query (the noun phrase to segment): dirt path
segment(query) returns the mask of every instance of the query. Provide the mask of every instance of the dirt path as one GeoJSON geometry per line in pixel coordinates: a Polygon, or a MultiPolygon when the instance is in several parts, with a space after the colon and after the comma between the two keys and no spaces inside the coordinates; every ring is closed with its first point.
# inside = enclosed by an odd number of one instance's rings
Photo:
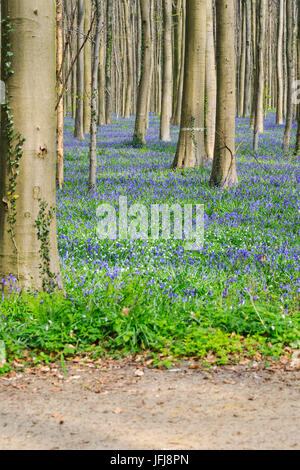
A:
{"type": "Polygon", "coordinates": [[[167,371],[137,369],[137,364],[121,365],[115,362],[95,368],[92,364],[83,367],[76,364],[68,365],[68,376],[64,376],[59,367],[43,368],[35,373],[19,374],[0,379],[0,449],[154,449],[158,450],[181,449],[300,449],[300,371],[278,371],[240,366],[204,371],[190,369],[184,364],[178,369],[167,371]]]}

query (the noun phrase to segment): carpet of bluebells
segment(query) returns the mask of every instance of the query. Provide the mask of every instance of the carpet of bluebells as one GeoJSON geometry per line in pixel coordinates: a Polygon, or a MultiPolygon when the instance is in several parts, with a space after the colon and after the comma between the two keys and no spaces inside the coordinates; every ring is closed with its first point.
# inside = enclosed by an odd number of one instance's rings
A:
{"type": "MultiPolygon", "coordinates": [[[[113,119],[112,124],[98,129],[98,175],[96,189],[92,195],[88,193],[89,139],[80,142],[73,137],[74,122],[70,117],[65,120],[65,187],[57,196],[58,238],[62,272],[67,299],[29,296],[20,306],[18,299],[0,324],[12,351],[26,348],[51,352],[63,350],[67,353],[91,348],[97,354],[120,351],[135,353],[144,350],[164,358],[182,356],[205,357],[211,355],[220,363],[226,362],[229,356],[237,360],[241,355],[278,357],[285,347],[300,344],[299,294],[299,202],[297,195],[300,180],[299,161],[292,154],[284,155],[281,144],[284,128],[275,124],[274,114],[269,114],[265,122],[265,133],[261,138],[259,151],[253,155],[249,120],[239,119],[237,123],[237,164],[240,185],[229,191],[211,188],[209,184],[210,168],[176,171],[170,169],[176,148],[179,129],[172,126],[172,143],[159,142],[159,117],[151,115],[146,147],[136,149],[132,143],[134,119],[113,119]],[[186,251],[181,240],[100,240],[97,236],[97,207],[103,203],[114,204],[117,211],[119,196],[127,196],[129,205],[140,202],[148,206],[159,203],[205,204],[205,243],[202,251],[186,251]],[[16,320],[10,324],[9,315],[16,320]]],[[[292,145],[295,139],[295,127],[292,136],[292,145]]]]}

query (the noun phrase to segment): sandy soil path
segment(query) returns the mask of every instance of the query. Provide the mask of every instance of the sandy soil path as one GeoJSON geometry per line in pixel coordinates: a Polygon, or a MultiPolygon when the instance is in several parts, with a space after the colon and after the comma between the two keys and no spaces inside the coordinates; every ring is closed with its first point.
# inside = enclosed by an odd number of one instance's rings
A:
{"type": "Polygon", "coordinates": [[[163,371],[138,368],[136,364],[121,364],[116,361],[96,368],[93,364],[84,365],[68,364],[68,375],[63,375],[58,365],[0,378],[0,449],[154,449],[158,450],[183,449],[300,449],[300,371],[266,370],[242,366],[219,368],[208,371],[194,370],[183,364],[177,369],[163,371]]]}

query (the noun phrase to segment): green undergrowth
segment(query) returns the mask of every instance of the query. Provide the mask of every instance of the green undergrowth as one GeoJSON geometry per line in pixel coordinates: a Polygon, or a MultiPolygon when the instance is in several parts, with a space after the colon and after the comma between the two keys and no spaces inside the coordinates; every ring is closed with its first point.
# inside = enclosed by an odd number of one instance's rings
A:
{"type": "Polygon", "coordinates": [[[67,299],[60,294],[31,294],[13,295],[1,304],[0,339],[6,344],[7,364],[1,370],[3,374],[8,371],[14,361],[18,360],[21,368],[34,364],[51,362],[80,355],[88,354],[93,358],[109,356],[114,358],[123,357],[127,355],[141,354],[155,366],[171,366],[174,360],[181,358],[192,357],[205,362],[208,355],[214,364],[225,364],[229,362],[238,362],[242,359],[256,357],[277,359],[300,338],[300,323],[296,301],[290,301],[288,309],[284,313],[280,304],[280,298],[273,294],[270,303],[270,295],[256,290],[255,301],[251,294],[238,304],[235,289],[229,290],[224,298],[223,283],[219,281],[210,287],[209,299],[205,293],[209,287],[199,284],[197,295],[189,300],[178,298],[175,302],[168,298],[157,298],[162,284],[153,285],[153,292],[150,296],[145,288],[148,281],[133,278],[124,283],[104,279],[97,296],[82,297],[67,299]]]}

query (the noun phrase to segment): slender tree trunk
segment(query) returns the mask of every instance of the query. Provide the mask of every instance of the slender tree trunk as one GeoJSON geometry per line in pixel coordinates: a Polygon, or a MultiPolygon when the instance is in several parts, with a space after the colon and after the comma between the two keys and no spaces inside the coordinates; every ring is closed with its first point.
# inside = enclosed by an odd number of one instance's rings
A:
{"type": "Polygon", "coordinates": [[[160,133],[160,139],[167,142],[171,141],[170,130],[170,123],[172,112],[172,96],[173,76],[172,69],[173,65],[172,58],[172,0],[163,0],[163,29],[164,27],[163,36],[163,69],[162,92],[161,118],[160,133]]]}
{"type": "Polygon", "coordinates": [[[181,65],[181,54],[182,48],[181,44],[182,38],[182,0],[175,0],[173,3],[173,59],[173,103],[172,108],[173,112],[172,117],[172,123],[179,126],[179,121],[175,123],[175,111],[177,107],[178,96],[180,75],[181,65]]]}
{"type": "Polygon", "coordinates": [[[132,105],[133,79],[134,75],[133,66],[133,56],[132,35],[131,24],[129,11],[130,7],[129,0],[124,0],[125,22],[126,43],[127,53],[127,81],[125,101],[125,118],[130,118],[132,111],[132,105]]]}
{"type": "Polygon", "coordinates": [[[287,25],[286,8],[286,4],[285,2],[284,9],[284,15],[283,19],[284,23],[283,28],[284,33],[283,34],[283,78],[284,76],[283,84],[284,86],[283,91],[283,114],[284,118],[286,118],[287,112],[287,92],[288,88],[287,84],[288,82],[287,67],[287,25]]]}
{"type": "Polygon", "coordinates": [[[251,2],[248,0],[245,3],[246,27],[246,46],[245,69],[245,77],[244,98],[244,108],[243,117],[248,117],[250,113],[251,103],[251,2]]]}
{"type": "Polygon", "coordinates": [[[101,37],[101,0],[94,0],[96,11],[96,33],[95,33],[93,50],[92,59],[92,80],[91,113],[90,140],[90,161],[89,184],[89,189],[92,190],[96,185],[97,163],[97,113],[98,87],[98,80],[99,58],[100,43],[101,37]]]}
{"type": "Polygon", "coordinates": [[[1,193],[0,216],[0,280],[14,275],[20,287],[26,288],[52,290],[59,282],[59,262],[57,246],[55,211],[56,201],[56,191],[55,178],[56,170],[55,147],[56,117],[55,106],[56,98],[55,87],[56,83],[55,56],[55,1],[17,0],[2,0],[2,18],[10,20],[2,25],[2,79],[5,80],[7,103],[2,106],[0,152],[0,189],[1,193]],[[12,74],[5,64],[9,52],[14,53],[10,58],[12,74]]]}
{"type": "MultiPolygon", "coordinates": [[[[79,139],[84,140],[83,123],[83,106],[84,84],[84,54],[82,49],[77,59],[76,82],[76,107],[75,124],[75,128],[74,137],[79,139]]],[[[83,36],[84,26],[84,14],[85,10],[84,5],[84,0],[78,0],[78,16],[77,29],[78,27],[77,36],[77,51],[79,51],[82,46],[84,40],[83,36]]]]}
{"type": "Polygon", "coordinates": [[[213,19],[213,7],[212,0],[207,0],[207,31],[206,54],[206,109],[205,124],[206,130],[205,137],[206,151],[207,157],[211,160],[213,160],[215,140],[216,109],[216,98],[217,90],[216,75],[215,52],[214,30],[213,19]]]}
{"type": "Polygon", "coordinates": [[[106,124],[110,124],[111,120],[112,104],[112,59],[113,37],[112,39],[113,31],[112,19],[113,11],[113,3],[111,0],[107,0],[106,5],[106,15],[107,13],[106,20],[106,64],[105,68],[106,82],[105,88],[106,104],[106,124]]]}
{"type": "Polygon", "coordinates": [[[178,90],[178,94],[176,102],[176,107],[174,111],[174,115],[172,121],[173,125],[180,125],[181,114],[182,110],[183,85],[184,81],[184,76],[185,54],[185,40],[186,18],[186,0],[182,0],[182,23],[181,54],[181,60],[180,73],[178,90]]]}
{"type": "Polygon", "coordinates": [[[244,1],[242,1],[241,6],[241,21],[242,25],[241,36],[241,55],[240,62],[239,85],[239,95],[238,116],[244,116],[244,105],[245,83],[245,78],[246,56],[246,6],[244,1]]]}
{"type": "MultiPolygon", "coordinates": [[[[88,39],[85,44],[84,49],[84,94],[83,117],[83,128],[84,134],[88,134],[90,130],[91,114],[91,48],[92,48],[90,39],[88,39]]],[[[85,0],[85,6],[84,29],[84,34],[87,35],[89,31],[91,23],[91,0],[85,0]]]]}
{"type": "MultiPolygon", "coordinates": [[[[56,0],[56,31],[57,43],[56,56],[57,78],[57,93],[60,97],[63,93],[63,4],[62,0],[56,0]]],[[[64,172],[64,156],[63,139],[64,135],[63,131],[64,121],[64,100],[60,99],[57,109],[57,180],[59,188],[62,189],[63,184],[64,172]]]]}
{"type": "Polygon", "coordinates": [[[255,120],[256,104],[256,100],[257,78],[257,28],[256,22],[257,14],[256,16],[257,2],[258,0],[251,0],[251,17],[252,19],[251,24],[251,28],[253,59],[252,85],[252,101],[251,112],[250,125],[250,129],[254,129],[255,120]]]}
{"type": "Polygon", "coordinates": [[[216,59],[217,57],[217,109],[216,132],[216,140],[214,157],[210,183],[212,185],[226,188],[237,184],[238,181],[236,169],[235,154],[235,123],[236,95],[235,72],[236,68],[235,55],[235,45],[234,36],[235,32],[234,17],[234,4],[235,0],[216,0],[217,36],[216,59]]]}
{"type": "Polygon", "coordinates": [[[265,70],[264,63],[265,40],[266,18],[266,0],[259,0],[257,11],[257,22],[259,29],[257,48],[257,66],[256,89],[255,112],[254,136],[253,141],[253,147],[256,152],[258,148],[259,135],[264,132],[264,74],[265,70]]]}
{"type": "Polygon", "coordinates": [[[106,22],[104,13],[106,10],[106,0],[101,0],[102,23],[101,34],[101,39],[100,46],[99,57],[98,90],[99,101],[98,106],[99,111],[98,114],[98,124],[101,126],[105,125],[106,121],[106,107],[105,102],[106,98],[105,91],[105,74],[106,52],[106,33],[105,28],[106,22]]]}
{"type": "Polygon", "coordinates": [[[203,166],[206,156],[204,138],[204,128],[205,78],[206,35],[206,18],[207,0],[188,0],[186,7],[186,40],[185,59],[184,82],[181,122],[180,132],[176,155],[173,164],[173,168],[194,168],[197,166],[203,166]]]}
{"type": "Polygon", "coordinates": [[[278,16],[279,16],[278,24],[277,43],[277,106],[276,119],[276,123],[282,125],[283,123],[283,27],[284,5],[284,0],[279,0],[278,16]]]}
{"type": "MultiPolygon", "coordinates": [[[[300,84],[300,8],[298,4],[298,22],[297,51],[297,79],[300,84]]],[[[300,157],[300,104],[299,102],[297,109],[298,107],[298,123],[297,134],[296,139],[295,154],[300,157]]]]}
{"type": "Polygon", "coordinates": [[[293,0],[286,0],[286,7],[287,29],[287,95],[287,110],[285,131],[284,135],[283,144],[284,151],[288,151],[290,147],[291,131],[293,121],[293,117],[294,105],[293,100],[294,72],[294,8],[294,4],[293,0]]]}
{"type": "Polygon", "coordinates": [[[137,103],[137,109],[135,125],[134,138],[133,136],[134,142],[138,145],[143,145],[146,141],[145,139],[147,127],[148,106],[151,82],[152,60],[151,27],[150,22],[150,4],[149,0],[140,0],[142,27],[142,34],[141,47],[142,51],[141,68],[141,74],[138,92],[137,103]]]}

